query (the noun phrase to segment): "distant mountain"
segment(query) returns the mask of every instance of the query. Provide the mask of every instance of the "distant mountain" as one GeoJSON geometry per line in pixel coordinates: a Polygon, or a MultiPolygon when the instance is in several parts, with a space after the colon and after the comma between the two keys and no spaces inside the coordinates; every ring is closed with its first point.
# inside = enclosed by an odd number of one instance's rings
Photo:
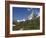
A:
{"type": "Polygon", "coordinates": [[[30,20],[34,18],[35,17],[37,16],[33,13],[35,12],[32,12],[27,18],[27,20],[30,20]]]}
{"type": "Polygon", "coordinates": [[[28,20],[34,19],[39,17],[40,16],[39,12],[37,15],[33,12],[29,15],[28,16],[26,19],[18,20],[17,21],[17,22],[21,22],[24,21],[24,23],[27,19],[28,20]]]}
{"type": "Polygon", "coordinates": [[[30,20],[36,18],[40,16],[40,13],[36,14],[33,12],[27,17],[27,20],[30,20]]]}

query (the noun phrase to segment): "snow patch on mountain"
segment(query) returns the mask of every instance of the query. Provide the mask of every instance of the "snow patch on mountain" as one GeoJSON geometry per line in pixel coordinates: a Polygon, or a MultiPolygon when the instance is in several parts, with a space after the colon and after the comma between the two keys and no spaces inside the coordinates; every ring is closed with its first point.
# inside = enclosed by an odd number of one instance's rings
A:
{"type": "Polygon", "coordinates": [[[24,19],[20,20],[17,20],[17,22],[27,21],[24,19]]]}
{"type": "Polygon", "coordinates": [[[27,20],[31,20],[33,17],[33,11],[27,18],[27,20]]]}

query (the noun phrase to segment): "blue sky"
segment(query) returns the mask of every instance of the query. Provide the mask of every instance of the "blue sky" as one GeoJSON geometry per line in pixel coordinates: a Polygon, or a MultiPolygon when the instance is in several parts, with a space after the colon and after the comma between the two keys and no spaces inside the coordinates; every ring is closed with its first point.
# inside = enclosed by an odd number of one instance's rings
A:
{"type": "Polygon", "coordinates": [[[13,7],[13,20],[20,20],[25,18],[30,14],[31,14],[33,10],[36,15],[40,12],[40,8],[29,8],[17,7],[13,7]]]}

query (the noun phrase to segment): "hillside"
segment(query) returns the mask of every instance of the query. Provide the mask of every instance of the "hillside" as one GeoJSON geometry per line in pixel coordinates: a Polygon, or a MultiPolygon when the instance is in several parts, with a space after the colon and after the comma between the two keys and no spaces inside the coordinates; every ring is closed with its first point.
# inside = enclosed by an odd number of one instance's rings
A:
{"type": "Polygon", "coordinates": [[[30,20],[26,20],[24,23],[24,21],[20,22],[15,21],[17,22],[13,22],[13,24],[17,25],[15,26],[13,26],[13,30],[20,30],[22,27],[22,30],[33,30],[40,29],[40,17],[30,20]]]}

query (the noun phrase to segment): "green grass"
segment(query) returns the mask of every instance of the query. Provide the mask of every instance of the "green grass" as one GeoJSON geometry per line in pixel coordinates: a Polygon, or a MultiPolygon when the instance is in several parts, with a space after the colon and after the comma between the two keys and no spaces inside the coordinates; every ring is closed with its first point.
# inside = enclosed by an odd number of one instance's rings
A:
{"type": "Polygon", "coordinates": [[[20,23],[17,22],[13,23],[17,26],[13,26],[13,31],[16,30],[21,30],[19,29],[23,28],[23,30],[35,30],[40,29],[40,16],[39,18],[30,20],[28,20],[24,22],[18,22],[20,23]]]}

